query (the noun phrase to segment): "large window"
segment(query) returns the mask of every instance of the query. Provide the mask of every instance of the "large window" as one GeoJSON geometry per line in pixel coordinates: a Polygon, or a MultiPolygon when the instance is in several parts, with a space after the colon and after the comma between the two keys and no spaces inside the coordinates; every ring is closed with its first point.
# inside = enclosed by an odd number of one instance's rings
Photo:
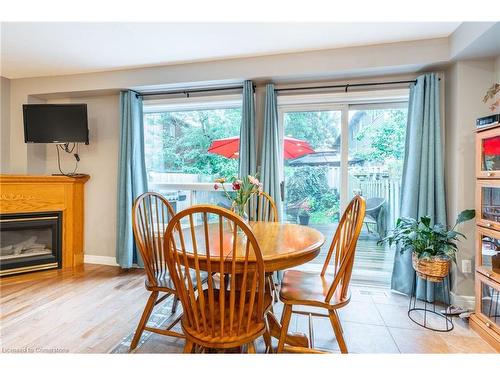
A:
{"type": "Polygon", "coordinates": [[[237,99],[231,100],[203,101],[189,100],[178,102],[173,101],[145,102],[144,109],[145,151],[146,166],[150,190],[157,190],[166,196],[177,211],[196,203],[227,204],[222,194],[213,190],[213,182],[215,178],[237,175],[238,171],[238,155],[221,155],[215,152],[208,152],[214,141],[234,137],[239,137],[241,121],[241,101],[237,99]]]}

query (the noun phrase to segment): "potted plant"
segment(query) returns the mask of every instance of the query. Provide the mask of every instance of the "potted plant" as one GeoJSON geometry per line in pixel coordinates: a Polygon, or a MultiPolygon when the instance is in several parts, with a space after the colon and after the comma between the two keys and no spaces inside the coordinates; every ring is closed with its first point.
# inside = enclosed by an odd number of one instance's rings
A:
{"type": "Polygon", "coordinates": [[[307,200],[300,205],[298,215],[300,224],[303,225],[308,225],[311,214],[310,213],[311,208],[309,203],[307,200]]]}
{"type": "Polygon", "coordinates": [[[441,224],[437,224],[431,225],[431,219],[427,216],[422,217],[418,220],[411,218],[399,218],[394,229],[390,233],[390,234],[379,242],[400,245],[400,252],[403,253],[408,250],[412,251],[412,265],[418,275],[432,281],[440,281],[449,274],[450,260],[456,261],[457,242],[460,237],[466,238],[463,234],[455,230],[458,225],[475,217],[475,210],[464,210],[459,214],[453,227],[449,228],[441,224]]]}

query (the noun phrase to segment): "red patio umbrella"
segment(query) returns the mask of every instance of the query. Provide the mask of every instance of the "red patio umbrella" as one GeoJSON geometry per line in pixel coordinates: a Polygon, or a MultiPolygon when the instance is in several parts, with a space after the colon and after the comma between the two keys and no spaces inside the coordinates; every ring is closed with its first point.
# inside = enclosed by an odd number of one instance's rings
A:
{"type": "MultiPolygon", "coordinates": [[[[235,159],[239,157],[239,137],[230,137],[228,138],[213,140],[208,150],[209,153],[221,155],[227,158],[235,159]]],[[[315,152],[308,142],[289,137],[284,137],[284,157],[286,160],[298,158],[298,157],[315,152]]]]}

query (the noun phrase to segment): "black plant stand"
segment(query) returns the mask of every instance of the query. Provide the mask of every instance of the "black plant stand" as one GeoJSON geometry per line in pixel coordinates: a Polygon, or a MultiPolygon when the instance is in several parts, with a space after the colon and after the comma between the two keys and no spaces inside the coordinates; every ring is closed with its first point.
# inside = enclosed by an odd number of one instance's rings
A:
{"type": "Polygon", "coordinates": [[[442,307],[446,312],[450,304],[450,286],[449,275],[439,280],[433,278],[429,278],[423,275],[415,274],[411,292],[408,313],[408,317],[415,323],[427,329],[439,332],[450,332],[454,327],[452,316],[443,314],[436,310],[436,284],[442,283],[442,295],[444,304],[442,307]],[[433,287],[433,302],[428,302],[427,294],[422,302],[424,307],[417,307],[417,281],[429,283],[432,283],[433,287]],[[432,324],[429,320],[429,318],[434,318],[432,324]]]}

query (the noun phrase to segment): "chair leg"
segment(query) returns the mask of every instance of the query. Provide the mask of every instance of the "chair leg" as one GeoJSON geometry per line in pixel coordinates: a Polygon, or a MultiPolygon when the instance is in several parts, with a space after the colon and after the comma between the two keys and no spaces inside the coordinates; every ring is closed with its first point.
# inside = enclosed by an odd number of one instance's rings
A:
{"type": "MultiPolygon", "coordinates": [[[[340,323],[340,319],[339,315],[337,311],[338,310],[333,310],[333,311],[335,314],[337,318],[337,319],[339,322],[340,323]]],[[[344,333],[342,325],[340,324],[339,324],[340,329],[343,335],[343,333],[344,333]]]]}
{"type": "Polygon", "coordinates": [[[335,311],[329,311],[329,316],[335,335],[341,351],[341,353],[345,354],[348,353],[347,347],[343,336],[343,332],[341,324],[339,319],[335,311]]]}
{"type": "Polygon", "coordinates": [[[277,353],[282,353],[285,343],[287,335],[289,324],[291,319],[292,311],[292,305],[286,304],[285,303],[284,309],[282,314],[281,325],[281,329],[279,341],[278,346],[277,353]]]}
{"type": "Polygon", "coordinates": [[[130,346],[130,350],[134,350],[137,346],[141,336],[148,321],[152,311],[155,305],[159,292],[155,291],[151,293],[151,294],[147,302],[137,328],[130,346]]]}
{"type": "Polygon", "coordinates": [[[266,330],[263,335],[264,340],[266,345],[266,353],[273,353],[272,343],[272,339],[270,333],[269,324],[267,314],[266,315],[264,318],[265,326],[266,326],[266,330]]]}
{"type": "Polygon", "coordinates": [[[247,344],[247,350],[248,354],[256,354],[256,350],[254,341],[252,341],[247,344]]]}
{"type": "Polygon", "coordinates": [[[177,310],[179,300],[177,296],[178,295],[174,295],[174,298],[171,311],[172,314],[175,314],[177,310]]]}
{"type": "Polygon", "coordinates": [[[186,340],[183,353],[191,353],[193,349],[194,345],[194,343],[193,342],[186,339],[186,340]]]}
{"type": "Polygon", "coordinates": [[[273,299],[273,303],[278,301],[279,299],[279,298],[276,287],[274,283],[274,280],[273,275],[271,272],[267,277],[267,281],[269,285],[269,291],[273,299]]]}

